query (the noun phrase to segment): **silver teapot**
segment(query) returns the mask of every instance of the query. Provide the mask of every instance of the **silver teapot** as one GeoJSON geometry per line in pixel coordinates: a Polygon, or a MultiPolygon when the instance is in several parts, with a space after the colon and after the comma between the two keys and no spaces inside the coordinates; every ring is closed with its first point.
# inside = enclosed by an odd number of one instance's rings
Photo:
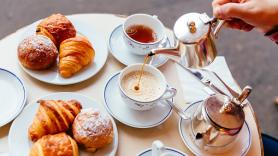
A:
{"type": "Polygon", "coordinates": [[[224,147],[230,144],[235,140],[244,124],[245,120],[245,115],[243,109],[245,106],[247,104],[242,102],[248,97],[251,92],[252,88],[248,86],[243,89],[243,91],[239,96],[235,98],[231,98],[225,95],[220,94],[216,94],[209,97],[201,104],[199,106],[191,118],[192,131],[194,138],[195,136],[195,141],[198,146],[205,147],[224,147]]]}
{"type": "Polygon", "coordinates": [[[173,29],[175,37],[175,46],[171,48],[159,48],[151,50],[149,56],[158,54],[165,55],[179,64],[185,67],[196,68],[201,68],[206,66],[210,64],[214,60],[217,55],[217,52],[215,44],[215,40],[219,31],[224,23],[224,20],[219,20],[215,18],[211,18],[205,13],[202,14],[198,13],[188,13],[180,17],[176,22],[173,29]]]}

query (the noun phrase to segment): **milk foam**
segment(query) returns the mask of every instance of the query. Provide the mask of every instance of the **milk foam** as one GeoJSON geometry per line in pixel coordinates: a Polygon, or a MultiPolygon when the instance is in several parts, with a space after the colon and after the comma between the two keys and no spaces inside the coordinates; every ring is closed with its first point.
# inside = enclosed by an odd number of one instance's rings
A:
{"type": "Polygon", "coordinates": [[[138,70],[139,71],[134,71],[129,73],[124,76],[121,82],[121,85],[124,91],[127,95],[129,97],[140,102],[151,101],[155,100],[161,96],[163,92],[163,87],[162,82],[160,82],[159,78],[155,77],[156,76],[151,73],[146,71],[143,71],[142,77],[139,86],[139,90],[135,90],[135,86],[139,83],[138,82],[140,75],[140,71],[138,70]]]}

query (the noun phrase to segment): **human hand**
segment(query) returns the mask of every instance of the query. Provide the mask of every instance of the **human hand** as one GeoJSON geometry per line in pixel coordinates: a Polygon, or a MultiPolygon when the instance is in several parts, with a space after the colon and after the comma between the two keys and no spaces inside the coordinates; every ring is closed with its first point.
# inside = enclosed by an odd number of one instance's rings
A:
{"type": "Polygon", "coordinates": [[[253,29],[255,27],[264,32],[271,30],[274,26],[278,25],[278,0],[215,0],[212,2],[213,12],[214,16],[218,18],[226,20],[227,26],[236,29],[244,30],[245,31],[249,31],[253,29]]]}

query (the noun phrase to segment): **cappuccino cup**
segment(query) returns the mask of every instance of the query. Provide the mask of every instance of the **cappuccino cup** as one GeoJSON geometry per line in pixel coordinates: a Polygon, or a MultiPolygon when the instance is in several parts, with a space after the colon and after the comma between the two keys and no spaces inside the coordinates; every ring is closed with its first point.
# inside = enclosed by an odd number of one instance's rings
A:
{"type": "MultiPolygon", "coordinates": [[[[159,47],[162,42],[165,38],[166,35],[164,26],[160,20],[155,16],[150,15],[146,14],[134,14],[132,15],[127,17],[127,18],[123,24],[122,29],[123,27],[123,39],[126,46],[129,52],[130,52],[137,55],[144,55],[148,54],[151,50],[159,47]],[[135,25],[142,25],[149,28],[153,31],[155,35],[155,39],[153,42],[147,43],[136,40],[134,38],[130,37],[127,31],[130,27],[135,25]]],[[[140,34],[140,36],[146,36],[146,34],[140,34]]]]}
{"type": "Polygon", "coordinates": [[[135,110],[143,111],[148,110],[156,106],[159,101],[173,98],[176,94],[176,89],[169,86],[163,74],[156,68],[150,65],[145,64],[140,83],[138,84],[139,79],[141,71],[142,64],[135,64],[125,67],[121,72],[119,76],[118,84],[123,101],[127,104],[127,106],[135,110]]]}

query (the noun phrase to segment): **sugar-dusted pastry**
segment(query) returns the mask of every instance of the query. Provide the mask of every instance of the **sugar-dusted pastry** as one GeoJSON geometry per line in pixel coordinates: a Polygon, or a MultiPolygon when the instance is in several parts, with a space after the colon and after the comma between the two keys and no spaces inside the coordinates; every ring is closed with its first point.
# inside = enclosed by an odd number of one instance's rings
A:
{"type": "Polygon", "coordinates": [[[78,147],[76,142],[69,136],[65,133],[58,133],[60,134],[48,135],[44,136],[41,138],[36,142],[35,142],[30,151],[29,156],[78,156],[78,147]]]}
{"type": "Polygon", "coordinates": [[[87,151],[94,152],[99,148],[101,148],[111,143],[113,140],[114,133],[113,132],[113,126],[111,120],[109,116],[98,111],[91,109],[85,109],[87,110],[82,110],[77,116],[74,121],[72,128],[73,136],[76,141],[81,145],[85,147],[87,151]]]}
{"type": "Polygon", "coordinates": [[[39,101],[40,105],[31,125],[28,130],[29,137],[32,141],[36,141],[37,140],[43,136],[49,134],[54,134],[66,131],[71,125],[73,123],[74,119],[80,111],[82,107],[80,103],[78,101],[74,100],[65,101],[61,100],[41,100],[39,101]]]}
{"type": "Polygon", "coordinates": [[[42,20],[37,27],[36,32],[38,34],[44,35],[51,39],[56,46],[59,47],[60,43],[64,40],[76,36],[76,31],[73,25],[70,20],[67,19],[64,15],[60,14],[54,14],[42,20]]]}
{"type": "Polygon", "coordinates": [[[40,35],[34,35],[26,38],[19,44],[18,49],[18,58],[21,64],[25,67],[34,70],[41,70],[46,69],[53,65],[56,62],[58,54],[58,51],[56,47],[50,39],[44,36],[40,35]]]}
{"type": "Polygon", "coordinates": [[[67,39],[62,42],[60,46],[59,65],[59,72],[61,76],[66,78],[70,77],[79,71],[93,61],[95,54],[95,52],[91,44],[88,40],[88,39],[82,36],[75,36],[77,37],[67,39]]]}

